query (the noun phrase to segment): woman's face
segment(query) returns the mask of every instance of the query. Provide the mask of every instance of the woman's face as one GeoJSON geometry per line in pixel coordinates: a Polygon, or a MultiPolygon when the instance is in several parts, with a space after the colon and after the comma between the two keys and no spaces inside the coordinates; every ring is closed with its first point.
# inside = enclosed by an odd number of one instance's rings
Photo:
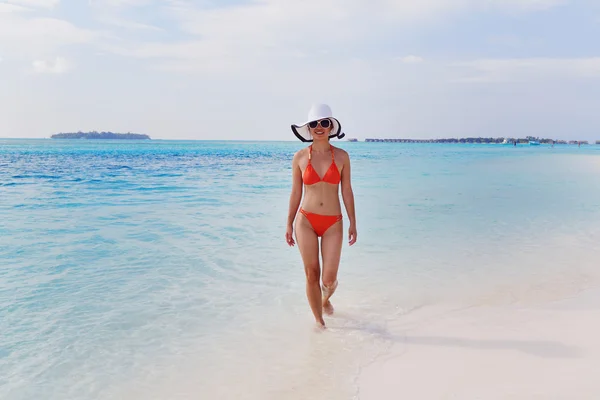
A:
{"type": "Polygon", "coordinates": [[[323,120],[314,121],[308,124],[309,131],[311,134],[314,140],[327,140],[332,129],[332,125],[331,120],[327,119],[321,119],[323,120]]]}

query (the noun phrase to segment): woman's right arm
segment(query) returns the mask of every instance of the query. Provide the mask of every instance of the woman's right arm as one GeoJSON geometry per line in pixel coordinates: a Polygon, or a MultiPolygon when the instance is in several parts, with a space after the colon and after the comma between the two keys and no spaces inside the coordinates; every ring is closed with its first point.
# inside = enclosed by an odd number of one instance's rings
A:
{"type": "Polygon", "coordinates": [[[292,162],[292,187],[289,202],[289,209],[287,222],[288,226],[293,225],[293,222],[302,198],[302,189],[303,191],[301,171],[299,164],[301,150],[294,155],[292,162]]]}
{"type": "Polygon", "coordinates": [[[293,246],[295,243],[293,237],[293,224],[302,196],[303,185],[300,166],[299,168],[299,163],[301,150],[294,155],[292,162],[292,187],[289,202],[289,209],[287,221],[286,238],[288,245],[293,246]]]}

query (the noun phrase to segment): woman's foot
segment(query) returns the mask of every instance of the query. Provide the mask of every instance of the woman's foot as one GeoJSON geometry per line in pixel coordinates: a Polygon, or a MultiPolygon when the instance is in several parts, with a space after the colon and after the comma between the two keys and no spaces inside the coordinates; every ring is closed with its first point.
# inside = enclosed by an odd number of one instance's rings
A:
{"type": "Polygon", "coordinates": [[[322,304],[323,312],[328,315],[332,315],[334,310],[332,305],[329,299],[333,294],[337,288],[338,284],[338,280],[335,280],[333,284],[329,287],[322,285],[322,304]]]}
{"type": "Polygon", "coordinates": [[[334,311],[334,309],[330,301],[328,300],[323,303],[323,312],[328,315],[332,315],[334,311]]]}
{"type": "Polygon", "coordinates": [[[325,330],[326,328],[324,320],[321,317],[321,320],[316,321],[316,329],[319,330],[325,330]]]}

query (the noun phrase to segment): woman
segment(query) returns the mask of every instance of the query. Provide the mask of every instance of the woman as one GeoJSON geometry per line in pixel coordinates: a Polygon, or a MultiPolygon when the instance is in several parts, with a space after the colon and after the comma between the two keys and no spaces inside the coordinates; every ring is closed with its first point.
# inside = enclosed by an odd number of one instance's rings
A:
{"type": "Polygon", "coordinates": [[[292,188],[290,196],[286,235],[286,240],[289,246],[295,246],[293,230],[304,265],[306,278],[306,294],[318,327],[325,328],[323,313],[333,314],[333,307],[330,300],[337,287],[337,276],[343,240],[343,221],[338,193],[341,184],[341,192],[349,221],[348,239],[349,245],[353,245],[357,238],[354,202],[351,180],[350,158],[347,152],[330,144],[330,138],[344,138],[339,121],[333,117],[329,106],[322,104],[313,106],[309,112],[308,122],[301,125],[292,125],[292,131],[302,142],[312,142],[309,146],[295,153],[292,162],[292,188]],[[323,261],[322,278],[322,286],[320,286],[321,272],[319,260],[319,238],[321,238],[321,256],[323,261]]]}

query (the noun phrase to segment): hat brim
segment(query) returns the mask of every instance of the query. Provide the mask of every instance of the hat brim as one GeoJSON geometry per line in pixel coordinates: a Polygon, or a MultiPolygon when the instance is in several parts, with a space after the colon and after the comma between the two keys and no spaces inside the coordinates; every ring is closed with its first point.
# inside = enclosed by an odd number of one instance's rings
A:
{"type": "MultiPolygon", "coordinates": [[[[291,125],[291,128],[296,137],[303,142],[312,142],[313,140],[312,134],[310,132],[307,124],[313,121],[308,121],[301,125],[291,125]]],[[[335,138],[342,139],[345,135],[341,130],[341,124],[336,118],[332,117],[328,117],[332,122],[333,127],[331,132],[329,136],[330,139],[335,138]]]]}

